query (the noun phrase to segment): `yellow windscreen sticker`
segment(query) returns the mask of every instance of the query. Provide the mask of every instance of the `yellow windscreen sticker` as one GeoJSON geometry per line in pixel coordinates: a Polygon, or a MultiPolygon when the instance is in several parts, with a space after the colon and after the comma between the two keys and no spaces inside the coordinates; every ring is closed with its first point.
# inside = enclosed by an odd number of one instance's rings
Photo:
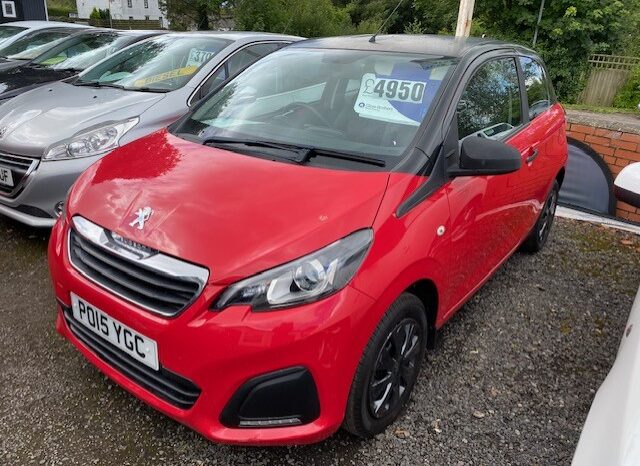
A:
{"type": "Polygon", "coordinates": [[[66,60],[68,58],[65,56],[57,56],[48,59],[42,62],[42,64],[47,65],[54,65],[62,62],[66,60]]]}
{"type": "Polygon", "coordinates": [[[187,76],[193,74],[199,68],[196,66],[189,66],[180,68],[168,71],[160,74],[137,80],[134,82],[134,86],[141,87],[151,84],[168,80],[174,78],[182,76],[187,76]]]}

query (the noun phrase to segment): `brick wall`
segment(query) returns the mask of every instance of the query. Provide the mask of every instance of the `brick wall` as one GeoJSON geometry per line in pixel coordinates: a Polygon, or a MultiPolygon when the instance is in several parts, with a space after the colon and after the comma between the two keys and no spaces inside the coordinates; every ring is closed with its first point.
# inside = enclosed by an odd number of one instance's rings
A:
{"type": "MultiPolygon", "coordinates": [[[[591,115],[586,117],[569,111],[567,115],[567,136],[586,143],[601,156],[609,167],[614,178],[628,163],[640,162],[640,118],[635,123],[634,116],[623,117],[622,123],[617,117],[606,115],[599,116],[591,115]],[[634,128],[637,123],[638,129],[634,128]]],[[[622,202],[618,202],[616,214],[620,217],[640,224],[640,210],[622,202]]]]}

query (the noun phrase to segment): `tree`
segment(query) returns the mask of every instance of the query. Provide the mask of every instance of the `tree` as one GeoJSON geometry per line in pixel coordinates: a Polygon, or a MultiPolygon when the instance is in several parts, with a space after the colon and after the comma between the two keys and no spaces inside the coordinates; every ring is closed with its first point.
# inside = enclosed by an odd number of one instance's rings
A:
{"type": "Polygon", "coordinates": [[[234,12],[235,28],[239,30],[250,30],[283,33],[298,35],[305,37],[314,37],[338,35],[353,32],[353,27],[347,9],[335,5],[329,0],[240,0],[235,5],[234,12]]]}
{"type": "Polygon", "coordinates": [[[160,9],[165,12],[166,16],[170,23],[172,29],[179,30],[186,30],[195,28],[199,30],[208,30],[212,28],[216,20],[220,19],[225,8],[229,6],[230,2],[223,0],[159,0],[160,9]]]}
{"type": "MultiPolygon", "coordinates": [[[[576,99],[584,84],[588,73],[588,56],[593,53],[610,53],[619,49],[623,32],[630,16],[625,4],[619,0],[555,0],[546,1],[539,32],[536,48],[548,65],[550,76],[561,99],[571,102],[576,99]]],[[[541,0],[484,0],[475,4],[474,21],[472,36],[485,33],[489,36],[531,46],[541,0]]],[[[455,27],[458,0],[414,0],[416,10],[423,29],[429,32],[452,32],[455,27]]],[[[627,28],[630,37],[638,37],[637,26],[627,28]]],[[[640,6],[640,0],[624,0],[629,4],[634,3],[640,6]]]]}

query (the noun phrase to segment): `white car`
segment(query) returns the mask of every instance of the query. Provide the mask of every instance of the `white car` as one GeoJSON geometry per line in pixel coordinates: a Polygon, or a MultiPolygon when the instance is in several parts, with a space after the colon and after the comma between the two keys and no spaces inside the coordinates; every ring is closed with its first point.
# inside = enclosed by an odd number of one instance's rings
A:
{"type": "MultiPolygon", "coordinates": [[[[614,365],[596,395],[586,421],[572,462],[573,466],[632,466],[640,465],[640,289],[629,316],[614,365]]],[[[640,208],[640,163],[633,163],[624,168],[615,180],[615,191],[617,199],[640,208]]]]}
{"type": "Polygon", "coordinates": [[[86,25],[72,23],[52,21],[17,21],[0,24],[0,46],[4,47],[36,30],[54,28],[76,28],[80,29],[90,27],[86,25]]]}

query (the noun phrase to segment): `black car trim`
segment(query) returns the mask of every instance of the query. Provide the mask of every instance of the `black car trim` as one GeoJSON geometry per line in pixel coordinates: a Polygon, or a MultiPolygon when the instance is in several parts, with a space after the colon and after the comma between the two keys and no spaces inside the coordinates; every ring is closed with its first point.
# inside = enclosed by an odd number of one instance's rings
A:
{"type": "Polygon", "coordinates": [[[135,360],[114,346],[103,340],[84,327],[74,319],[70,308],[58,301],[63,310],[66,324],[77,339],[98,357],[128,378],[151,393],[177,407],[183,409],[188,409],[192,407],[200,396],[201,390],[191,381],[161,366],[157,371],[135,360]]]}

